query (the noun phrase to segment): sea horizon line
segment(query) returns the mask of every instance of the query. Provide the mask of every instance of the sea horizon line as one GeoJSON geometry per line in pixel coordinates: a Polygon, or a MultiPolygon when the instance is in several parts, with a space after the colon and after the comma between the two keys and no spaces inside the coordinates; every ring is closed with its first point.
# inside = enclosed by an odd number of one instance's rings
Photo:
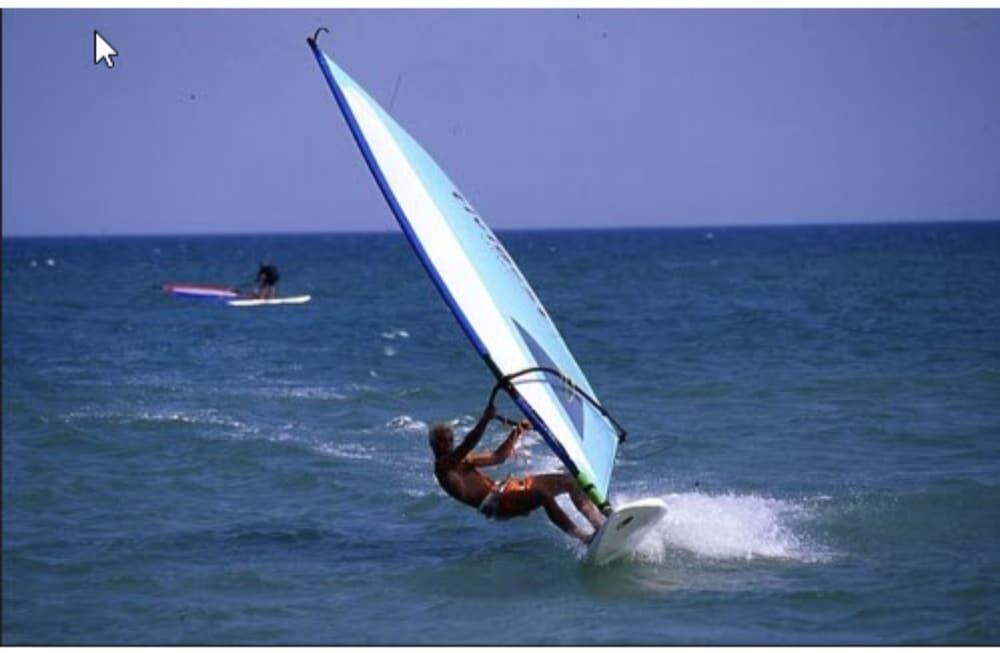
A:
{"type": "MultiPolygon", "coordinates": [[[[841,221],[733,223],[698,224],[636,225],[596,225],[493,228],[494,232],[499,234],[546,233],[628,232],[763,229],[861,227],[961,226],[966,225],[986,225],[1000,223],[1000,217],[951,220],[938,219],[930,220],[841,221]]],[[[2,240],[77,238],[81,239],[146,238],[213,238],[236,237],[365,236],[404,235],[398,227],[385,229],[274,231],[257,231],[151,232],[147,233],[131,232],[87,232],[2,234],[2,240]]]]}

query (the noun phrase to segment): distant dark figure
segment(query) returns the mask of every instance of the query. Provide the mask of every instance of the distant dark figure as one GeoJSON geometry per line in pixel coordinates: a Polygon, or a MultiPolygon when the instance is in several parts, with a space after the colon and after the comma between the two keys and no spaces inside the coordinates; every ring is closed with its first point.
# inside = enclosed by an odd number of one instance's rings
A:
{"type": "Polygon", "coordinates": [[[257,287],[254,293],[255,297],[261,299],[273,299],[276,295],[276,285],[280,278],[277,268],[271,263],[266,261],[261,263],[256,278],[257,287]]]}

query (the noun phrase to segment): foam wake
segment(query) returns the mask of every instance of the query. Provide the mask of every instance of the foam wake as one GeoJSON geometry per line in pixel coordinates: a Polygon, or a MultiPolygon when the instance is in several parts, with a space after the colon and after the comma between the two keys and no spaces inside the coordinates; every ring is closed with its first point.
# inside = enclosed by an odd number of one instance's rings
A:
{"type": "Polygon", "coordinates": [[[806,524],[814,514],[809,504],[752,495],[721,494],[716,495],[694,492],[662,496],[668,507],[667,517],[637,545],[636,556],[641,559],[660,562],[678,551],[685,551],[703,558],[727,560],[781,559],[803,562],[821,562],[830,558],[829,554],[811,542],[805,534],[806,524]]]}

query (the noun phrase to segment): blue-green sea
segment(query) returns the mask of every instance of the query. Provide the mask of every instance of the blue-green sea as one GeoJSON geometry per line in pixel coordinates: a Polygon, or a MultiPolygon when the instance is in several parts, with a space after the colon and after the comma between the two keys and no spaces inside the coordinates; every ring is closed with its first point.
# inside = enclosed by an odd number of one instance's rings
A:
{"type": "MultiPolygon", "coordinates": [[[[401,234],[343,235],[4,239],[2,290],[2,638],[4,644],[1000,644],[1000,223],[526,232],[499,234],[553,318],[603,403],[629,432],[611,480],[613,502],[656,495],[668,503],[669,516],[623,563],[597,569],[581,563],[582,549],[539,514],[499,524],[448,498],[434,483],[426,437],[427,425],[450,419],[467,429],[482,408],[493,381],[401,234]],[[280,294],[312,294],[307,305],[243,309],[167,296],[159,284],[177,282],[247,286],[265,256],[281,269],[280,294]]],[[[532,436],[500,474],[559,469],[559,461],[532,436]]],[[[484,444],[494,447],[503,435],[497,426],[484,444]]]]}

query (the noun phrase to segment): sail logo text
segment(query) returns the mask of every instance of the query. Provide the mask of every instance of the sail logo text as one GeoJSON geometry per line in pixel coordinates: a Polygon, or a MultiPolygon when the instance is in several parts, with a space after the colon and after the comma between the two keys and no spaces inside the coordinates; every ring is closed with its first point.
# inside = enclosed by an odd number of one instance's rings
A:
{"type": "Polygon", "coordinates": [[[480,229],[481,234],[484,238],[493,252],[497,255],[501,262],[515,278],[543,317],[549,319],[548,314],[530,286],[504,247],[468,202],[457,190],[453,190],[452,194],[460,203],[464,211],[470,215],[475,223],[480,229]]]}

